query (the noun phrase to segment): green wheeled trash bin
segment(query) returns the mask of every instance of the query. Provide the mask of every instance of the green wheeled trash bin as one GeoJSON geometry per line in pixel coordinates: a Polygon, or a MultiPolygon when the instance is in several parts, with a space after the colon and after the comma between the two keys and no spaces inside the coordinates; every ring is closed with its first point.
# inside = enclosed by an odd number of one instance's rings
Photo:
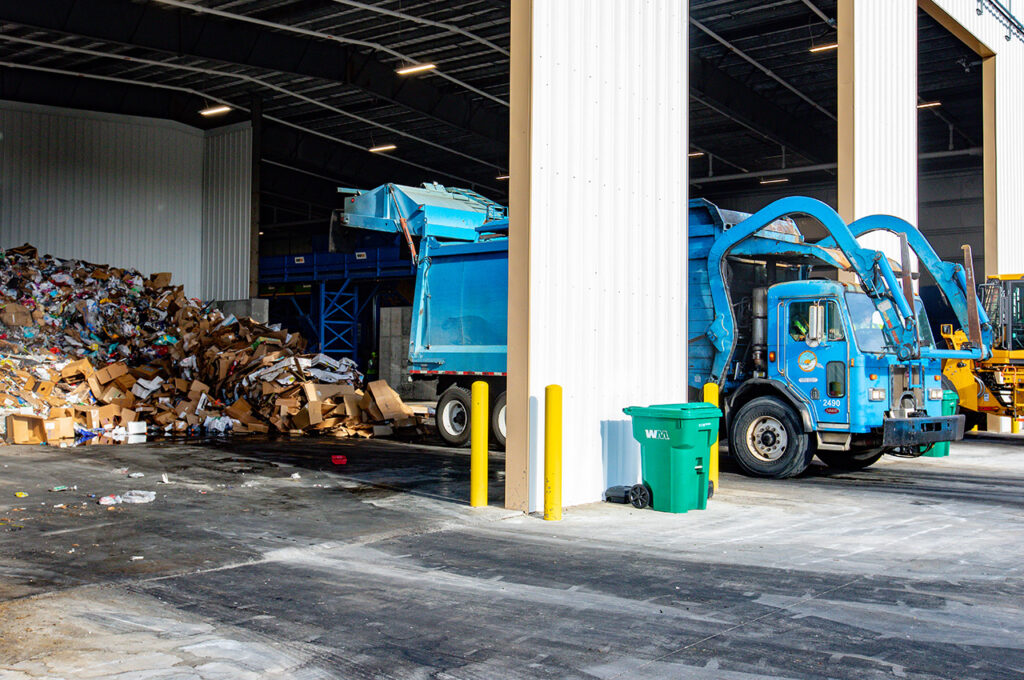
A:
{"type": "Polygon", "coordinates": [[[656,510],[674,513],[683,513],[693,509],[705,509],[708,495],[709,449],[718,433],[721,411],[715,406],[706,403],[659,404],[646,407],[631,406],[622,410],[632,417],[633,436],[640,443],[643,486],[649,491],[651,507],[656,510]]]}
{"type": "MultiPolygon", "coordinates": [[[[947,416],[956,414],[958,405],[958,393],[951,390],[943,390],[942,409],[942,415],[947,416]]],[[[950,455],[950,442],[939,442],[932,445],[930,449],[922,455],[925,457],[944,457],[950,455]]]]}

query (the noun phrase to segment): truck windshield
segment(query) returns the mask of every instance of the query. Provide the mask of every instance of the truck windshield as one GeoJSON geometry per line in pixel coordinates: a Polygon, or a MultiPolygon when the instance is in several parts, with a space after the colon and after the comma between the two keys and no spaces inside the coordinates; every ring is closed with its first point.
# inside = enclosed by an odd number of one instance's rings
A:
{"type": "Polygon", "coordinates": [[[857,345],[863,353],[875,353],[890,352],[883,331],[883,319],[867,295],[862,293],[846,293],[845,295],[857,345]]]}
{"type": "Polygon", "coordinates": [[[922,346],[934,348],[935,346],[933,335],[931,330],[930,321],[923,303],[920,298],[915,298],[915,305],[921,344],[922,346]]]}

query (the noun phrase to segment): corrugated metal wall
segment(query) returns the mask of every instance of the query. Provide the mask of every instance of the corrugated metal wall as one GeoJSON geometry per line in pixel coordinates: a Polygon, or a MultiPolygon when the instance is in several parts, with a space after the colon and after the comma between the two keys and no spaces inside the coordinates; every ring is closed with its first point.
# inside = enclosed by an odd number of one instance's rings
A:
{"type": "Polygon", "coordinates": [[[249,298],[251,203],[251,174],[252,128],[247,123],[211,131],[207,133],[204,157],[202,221],[202,279],[201,295],[204,299],[228,300],[249,298]]]}
{"type": "Polygon", "coordinates": [[[202,226],[203,133],[176,123],[12,103],[0,103],[0,249],[31,242],[44,253],[137,268],[145,274],[160,271],[172,271],[175,283],[184,284],[189,295],[200,294],[200,238],[202,226]]]}
{"type": "MultiPolygon", "coordinates": [[[[961,0],[934,0],[937,5],[995,54],[996,89],[995,97],[997,197],[996,204],[997,272],[1002,273],[1020,273],[1024,268],[1019,255],[1024,249],[1024,222],[1020,219],[1024,212],[1024,127],[1019,120],[1024,106],[1024,44],[1017,38],[1006,41],[1006,30],[989,12],[977,13],[978,3],[961,0]]],[[[1020,7],[1015,7],[1018,18],[1024,18],[1020,7]]]]}
{"type": "Polygon", "coordinates": [[[596,3],[583,0],[532,0],[532,39],[531,140],[529,281],[510,271],[510,286],[528,286],[529,313],[530,507],[537,510],[541,503],[544,390],[549,383],[564,386],[563,503],[570,505],[600,500],[607,485],[635,481],[639,470],[624,405],[685,401],[687,214],[687,5],[676,0],[621,0],[596,3]]]}
{"type": "MultiPolygon", "coordinates": [[[[917,5],[909,0],[842,0],[839,6],[840,38],[839,71],[841,100],[839,113],[840,151],[839,164],[840,212],[847,221],[874,214],[890,214],[917,224],[918,201],[917,74],[917,5]]],[[[886,250],[891,255],[899,257],[899,241],[894,235],[876,234],[860,239],[863,245],[886,250]]]]}

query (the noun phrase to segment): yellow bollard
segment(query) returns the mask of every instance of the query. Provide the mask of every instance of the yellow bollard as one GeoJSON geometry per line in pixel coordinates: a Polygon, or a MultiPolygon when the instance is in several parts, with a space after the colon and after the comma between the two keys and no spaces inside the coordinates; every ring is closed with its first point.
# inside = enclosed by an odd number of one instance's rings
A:
{"type": "MultiPolygon", "coordinates": [[[[708,478],[713,484],[712,488],[717,492],[719,489],[719,439],[717,431],[714,440],[710,448],[709,455],[709,473],[708,478]]],[[[703,390],[703,394],[704,402],[708,403],[720,409],[719,398],[719,386],[715,383],[705,383],[703,390]]]]}
{"type": "Polygon", "coordinates": [[[545,394],[545,438],[544,519],[554,521],[562,519],[562,388],[557,385],[548,385],[545,394]]]}
{"type": "Polygon", "coordinates": [[[483,381],[477,381],[472,384],[471,402],[471,489],[470,506],[475,507],[486,507],[488,503],[488,432],[489,428],[488,417],[488,384],[483,381]]]}
{"type": "Polygon", "coordinates": [[[1011,420],[1011,433],[1016,434],[1020,434],[1020,422],[1015,416],[1011,420]]]}

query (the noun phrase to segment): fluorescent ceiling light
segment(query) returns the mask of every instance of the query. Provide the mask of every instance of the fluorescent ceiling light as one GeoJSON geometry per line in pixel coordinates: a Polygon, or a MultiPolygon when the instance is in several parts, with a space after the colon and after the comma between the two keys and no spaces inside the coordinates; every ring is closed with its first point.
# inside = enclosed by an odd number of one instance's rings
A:
{"type": "Polygon", "coordinates": [[[224,114],[230,112],[232,108],[226,105],[215,105],[203,109],[199,111],[200,115],[207,116],[212,116],[224,114]]]}
{"type": "Polygon", "coordinates": [[[704,152],[698,151],[694,152],[692,152],[688,153],[688,157],[691,158],[696,158],[701,157],[705,155],[704,152]]]}
{"type": "Polygon", "coordinates": [[[391,151],[397,149],[396,145],[392,144],[384,144],[386,145],[375,146],[368,149],[369,152],[373,153],[377,153],[391,151]]]}
{"type": "Polygon", "coordinates": [[[436,65],[432,63],[427,63],[423,64],[416,64],[400,68],[395,71],[398,75],[405,75],[432,70],[436,68],[436,65]]]}
{"type": "Polygon", "coordinates": [[[259,235],[264,235],[264,231],[259,231],[259,235]]]}
{"type": "Polygon", "coordinates": [[[830,43],[813,47],[809,50],[811,53],[815,53],[834,50],[838,48],[838,43],[830,43]]]}
{"type": "Polygon", "coordinates": [[[930,102],[923,102],[917,105],[918,110],[919,109],[934,108],[942,105],[941,101],[932,101],[930,102]]]}
{"type": "Polygon", "coordinates": [[[506,180],[510,179],[510,176],[506,174],[507,175],[500,175],[495,178],[497,180],[506,180]]]}
{"type": "Polygon", "coordinates": [[[790,180],[787,178],[779,178],[767,179],[763,178],[759,181],[761,185],[786,183],[790,180]]]}

